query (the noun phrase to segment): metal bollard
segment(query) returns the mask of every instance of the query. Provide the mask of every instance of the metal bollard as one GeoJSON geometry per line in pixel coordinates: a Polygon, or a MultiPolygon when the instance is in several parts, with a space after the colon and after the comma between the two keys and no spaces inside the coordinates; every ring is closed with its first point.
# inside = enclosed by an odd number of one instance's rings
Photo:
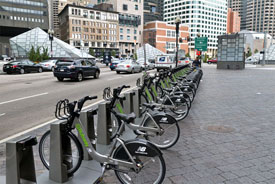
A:
{"type": "Polygon", "coordinates": [[[32,146],[36,145],[37,141],[36,137],[35,137],[30,136],[25,138],[18,141],[10,141],[6,143],[6,184],[19,184],[23,182],[27,183],[36,183],[35,167],[33,154],[33,150],[32,146]]]}
{"type": "Polygon", "coordinates": [[[141,106],[140,102],[141,104],[140,99],[140,94],[139,96],[140,92],[140,88],[137,88],[133,90],[133,112],[135,113],[137,117],[140,117],[141,115],[141,113],[140,104],[141,106]]]}
{"type": "Polygon", "coordinates": [[[125,100],[123,104],[124,109],[125,113],[125,114],[129,114],[133,112],[134,112],[133,105],[133,100],[134,92],[128,92],[124,94],[125,96],[125,100]]]}
{"type": "Polygon", "coordinates": [[[68,181],[68,179],[67,168],[70,167],[70,161],[66,162],[63,158],[63,154],[69,155],[73,154],[71,152],[71,148],[70,139],[69,141],[67,137],[62,136],[62,129],[64,128],[64,124],[61,124],[65,121],[58,122],[54,123],[51,124],[50,132],[51,130],[50,137],[50,161],[49,178],[55,182],[59,183],[63,183],[67,181],[68,181]]]}
{"type": "MultiPolygon", "coordinates": [[[[96,110],[93,109],[91,110],[82,111],[80,114],[80,120],[82,123],[88,136],[90,140],[95,140],[95,132],[94,119],[94,115],[97,113],[96,110]]],[[[83,150],[83,160],[92,160],[92,158],[88,153],[86,149],[84,149],[83,150]]],[[[83,148],[85,147],[79,134],[78,136],[80,141],[83,147],[83,148]]],[[[96,145],[94,144],[94,149],[96,145]]]]}
{"type": "Polygon", "coordinates": [[[111,124],[111,114],[109,108],[110,110],[110,102],[106,101],[101,103],[98,105],[98,114],[97,131],[97,143],[104,145],[109,145],[110,143],[110,134],[108,131],[108,127],[109,129],[112,125],[111,124]]]}

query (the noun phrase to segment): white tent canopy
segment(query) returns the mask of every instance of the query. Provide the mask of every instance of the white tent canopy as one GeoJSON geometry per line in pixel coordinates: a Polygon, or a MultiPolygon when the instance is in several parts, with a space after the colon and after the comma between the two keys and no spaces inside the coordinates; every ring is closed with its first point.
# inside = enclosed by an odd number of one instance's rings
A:
{"type": "Polygon", "coordinates": [[[145,45],[146,54],[146,60],[155,60],[155,57],[158,55],[166,54],[165,53],[157,49],[149,44],[145,44],[144,46],[138,49],[137,52],[137,57],[138,59],[143,58],[144,58],[144,47],[145,45]]]}
{"type": "MultiPolygon", "coordinates": [[[[31,30],[17,36],[10,39],[10,43],[13,55],[13,56],[18,57],[26,57],[28,56],[28,52],[31,50],[32,46],[36,49],[36,48],[40,47],[42,53],[43,48],[48,49],[49,56],[50,54],[51,56],[51,42],[50,42],[48,33],[47,33],[38,27],[31,30]]],[[[54,38],[52,42],[53,52],[53,57],[56,58],[94,58],[94,57],[84,51],[82,51],[70,45],[55,37],[54,38]]]]}

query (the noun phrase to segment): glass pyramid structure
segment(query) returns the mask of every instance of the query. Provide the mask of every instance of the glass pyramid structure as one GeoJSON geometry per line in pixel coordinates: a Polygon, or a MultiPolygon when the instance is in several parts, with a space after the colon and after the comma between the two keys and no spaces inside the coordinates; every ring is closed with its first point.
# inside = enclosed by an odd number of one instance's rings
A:
{"type": "MultiPolygon", "coordinates": [[[[28,53],[32,47],[32,45],[35,49],[39,46],[42,54],[43,48],[48,48],[49,56],[51,56],[51,42],[50,42],[48,33],[47,33],[38,27],[31,30],[17,36],[10,39],[10,44],[13,56],[17,57],[18,58],[24,58],[28,57],[28,53]]],[[[70,45],[59,39],[54,37],[53,42],[52,40],[53,54],[53,58],[94,58],[94,57],[84,51],[82,51],[70,45]]]]}

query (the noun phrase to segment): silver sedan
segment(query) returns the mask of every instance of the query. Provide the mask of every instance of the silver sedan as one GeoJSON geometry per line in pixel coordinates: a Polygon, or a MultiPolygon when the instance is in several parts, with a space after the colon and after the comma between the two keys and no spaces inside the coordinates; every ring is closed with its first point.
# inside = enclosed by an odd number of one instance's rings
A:
{"type": "Polygon", "coordinates": [[[121,72],[133,73],[137,72],[141,72],[142,70],[142,68],[140,64],[133,60],[126,60],[117,65],[116,69],[115,69],[118,74],[121,72]]]}
{"type": "Polygon", "coordinates": [[[43,70],[45,70],[54,71],[54,67],[57,60],[45,60],[41,62],[40,63],[41,67],[42,65],[43,70]]]}

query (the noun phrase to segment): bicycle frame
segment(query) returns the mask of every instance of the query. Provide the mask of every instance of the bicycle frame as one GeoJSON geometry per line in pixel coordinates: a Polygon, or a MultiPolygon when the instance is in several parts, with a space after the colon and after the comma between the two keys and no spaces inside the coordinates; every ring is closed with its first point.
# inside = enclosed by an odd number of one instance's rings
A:
{"type": "MultiPolygon", "coordinates": [[[[129,151],[126,147],[124,143],[124,141],[117,137],[116,137],[115,141],[112,146],[110,153],[108,155],[104,155],[97,152],[94,148],[91,142],[88,137],[83,125],[81,121],[77,116],[77,121],[74,121],[73,125],[71,126],[76,128],[80,136],[84,146],[87,150],[89,155],[95,160],[101,163],[115,165],[123,166],[129,168],[133,168],[134,170],[138,170],[140,169],[137,165],[129,151]],[[120,143],[129,157],[131,161],[131,162],[115,159],[112,156],[112,155],[116,147],[116,145],[118,142],[120,143]]],[[[121,134],[123,130],[121,126],[118,132],[119,136],[121,134]]]]}

